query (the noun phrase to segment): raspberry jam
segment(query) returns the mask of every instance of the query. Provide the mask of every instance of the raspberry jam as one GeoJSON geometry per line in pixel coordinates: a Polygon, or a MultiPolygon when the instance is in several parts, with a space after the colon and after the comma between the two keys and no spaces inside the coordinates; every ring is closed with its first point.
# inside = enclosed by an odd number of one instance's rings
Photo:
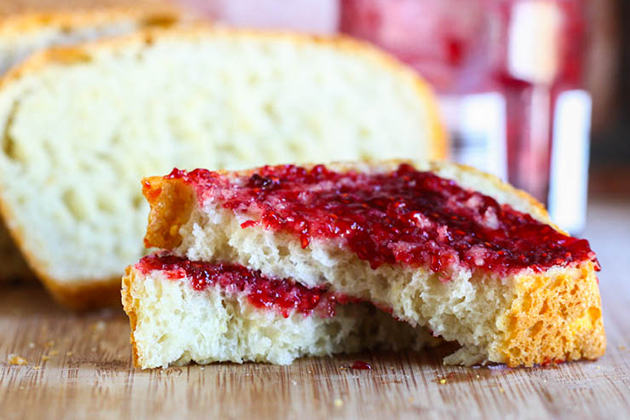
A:
{"type": "Polygon", "coordinates": [[[350,369],[357,370],[371,370],[372,368],[370,364],[364,361],[358,360],[357,359],[350,367],[350,369]]]}
{"type": "Polygon", "coordinates": [[[307,316],[315,312],[321,317],[334,317],[336,304],[346,304],[351,300],[342,295],[330,293],[323,289],[309,289],[299,284],[263,276],[260,272],[251,270],[239,265],[219,264],[192,261],[166,253],[159,253],[146,256],[136,265],[137,269],[145,275],[156,270],[164,272],[167,277],[174,280],[188,278],[195,290],[202,291],[212,286],[218,286],[229,292],[246,294],[249,303],[258,308],[276,310],[286,318],[296,311],[307,316]]]}
{"type": "Polygon", "coordinates": [[[291,165],[259,168],[252,176],[230,177],[204,170],[189,172],[174,170],[169,177],[183,179],[194,184],[200,201],[213,200],[234,212],[250,216],[251,220],[242,224],[243,228],[259,225],[267,229],[292,233],[298,236],[303,248],[308,247],[313,238],[338,239],[362,260],[368,261],[374,270],[384,264],[405,264],[415,266],[428,266],[432,271],[444,274],[443,280],[449,280],[449,271],[456,267],[485,270],[505,274],[527,268],[542,271],[552,266],[564,266],[588,260],[593,261],[599,270],[599,264],[587,241],[567,236],[525,214],[480,193],[461,188],[455,181],[442,178],[430,172],[419,171],[407,164],[402,164],[395,170],[387,173],[371,174],[356,172],[338,173],[320,164],[309,169],[291,165]]]}

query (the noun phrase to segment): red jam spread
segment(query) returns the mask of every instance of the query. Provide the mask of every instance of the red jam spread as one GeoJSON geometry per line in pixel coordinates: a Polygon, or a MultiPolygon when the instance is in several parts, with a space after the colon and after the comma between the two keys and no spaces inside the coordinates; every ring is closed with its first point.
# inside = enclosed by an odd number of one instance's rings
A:
{"type": "Polygon", "coordinates": [[[587,241],[567,236],[525,214],[480,193],[462,188],[454,181],[442,178],[430,172],[419,171],[407,164],[401,164],[395,171],[371,174],[352,171],[343,173],[333,171],[320,164],[309,169],[292,165],[263,167],[251,176],[229,177],[218,173],[200,169],[190,172],[175,170],[167,177],[181,178],[195,185],[200,202],[207,200],[219,201],[223,207],[237,213],[249,215],[252,219],[242,224],[243,228],[258,225],[272,230],[289,232],[299,236],[302,246],[306,249],[313,238],[338,238],[361,259],[368,261],[374,270],[384,264],[426,265],[435,272],[444,273],[457,266],[490,271],[504,274],[528,268],[541,272],[552,266],[564,266],[591,259],[599,270],[597,260],[587,241]]]}
{"type": "Polygon", "coordinates": [[[349,368],[355,370],[371,370],[372,368],[372,366],[368,363],[364,361],[358,360],[354,362],[349,368]]]}
{"type": "Polygon", "coordinates": [[[268,277],[240,265],[220,264],[215,264],[193,261],[166,253],[159,253],[146,256],[136,265],[137,269],[145,275],[153,271],[161,271],[170,279],[189,279],[194,289],[200,291],[212,286],[218,286],[229,292],[246,294],[248,301],[257,308],[270,309],[276,310],[286,318],[295,312],[309,315],[315,312],[322,317],[334,317],[336,304],[346,304],[351,300],[340,294],[334,294],[323,289],[309,289],[300,284],[268,277]]]}

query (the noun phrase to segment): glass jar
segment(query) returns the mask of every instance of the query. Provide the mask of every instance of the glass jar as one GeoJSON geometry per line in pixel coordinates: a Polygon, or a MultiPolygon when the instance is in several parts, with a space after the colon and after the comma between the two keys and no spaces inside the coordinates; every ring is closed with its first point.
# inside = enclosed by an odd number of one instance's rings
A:
{"type": "Polygon", "coordinates": [[[587,39],[586,1],[582,0],[341,0],[340,28],[342,32],[370,41],[391,52],[410,65],[431,82],[439,95],[445,120],[451,134],[453,159],[490,172],[529,192],[548,206],[553,220],[571,233],[580,231],[585,223],[589,135],[591,107],[590,96],[583,89],[583,62],[587,39]]]}

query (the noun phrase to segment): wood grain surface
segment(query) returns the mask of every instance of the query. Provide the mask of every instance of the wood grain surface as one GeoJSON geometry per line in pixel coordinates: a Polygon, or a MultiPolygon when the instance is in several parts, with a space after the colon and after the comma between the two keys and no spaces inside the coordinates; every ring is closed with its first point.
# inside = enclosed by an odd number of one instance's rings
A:
{"type": "Polygon", "coordinates": [[[630,418],[630,206],[630,201],[601,199],[592,203],[586,232],[604,267],[600,277],[608,342],[607,355],[596,362],[582,362],[528,369],[445,367],[440,360],[450,349],[442,348],[423,353],[372,353],[316,359],[303,359],[289,366],[217,364],[213,365],[138,371],[131,366],[127,319],[120,309],[78,316],[54,305],[41,288],[30,286],[5,286],[0,292],[0,418],[15,419],[38,418],[237,418],[241,419],[286,418],[359,418],[363,419],[424,418],[532,418],[630,418]],[[343,365],[362,359],[372,365],[372,371],[342,369],[343,365]],[[11,354],[23,357],[25,365],[12,365],[8,361],[11,354]]]}

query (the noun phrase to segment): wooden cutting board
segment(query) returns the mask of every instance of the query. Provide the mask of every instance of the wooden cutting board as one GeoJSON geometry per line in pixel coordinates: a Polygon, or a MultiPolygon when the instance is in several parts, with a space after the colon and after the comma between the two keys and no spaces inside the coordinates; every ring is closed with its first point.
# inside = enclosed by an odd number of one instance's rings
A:
{"type": "Polygon", "coordinates": [[[422,353],[373,353],[317,359],[305,359],[288,366],[222,364],[139,371],[132,367],[128,340],[129,326],[122,310],[111,310],[79,316],[57,307],[41,288],[25,286],[0,288],[0,417],[9,419],[74,417],[81,418],[222,418],[254,419],[265,418],[428,418],[442,419],[453,418],[630,418],[630,211],[630,201],[596,201],[591,207],[589,228],[585,235],[598,253],[604,269],[600,276],[608,344],[607,356],[595,362],[582,362],[530,369],[442,367],[441,359],[449,350],[444,348],[422,353]],[[350,370],[343,367],[360,359],[371,364],[373,370],[350,370]],[[6,360],[10,354],[24,357],[25,365],[12,365],[6,360]]]}

